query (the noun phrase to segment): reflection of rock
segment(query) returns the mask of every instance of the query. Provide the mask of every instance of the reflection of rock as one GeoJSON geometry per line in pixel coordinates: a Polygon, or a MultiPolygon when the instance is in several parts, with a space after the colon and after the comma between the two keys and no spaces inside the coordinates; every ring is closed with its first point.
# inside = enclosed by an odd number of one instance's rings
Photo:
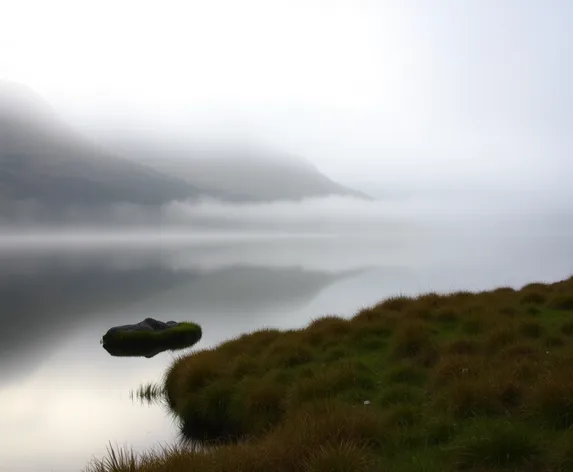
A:
{"type": "MultiPolygon", "coordinates": [[[[85,324],[116,323],[119,314],[129,322],[141,320],[142,313],[157,317],[157,312],[174,319],[190,312],[200,324],[214,317],[224,322],[238,313],[244,323],[279,309],[283,311],[296,310],[310,302],[323,288],[355,273],[342,271],[331,273],[319,270],[306,270],[296,267],[224,267],[208,272],[191,266],[183,270],[172,270],[165,266],[171,252],[154,249],[134,250],[121,252],[104,250],[95,252],[80,251],[68,253],[32,252],[27,255],[0,253],[0,322],[4,323],[0,335],[0,386],[26,376],[38,368],[51,352],[57,349],[62,339],[68,338],[85,324]]],[[[225,250],[208,248],[202,252],[213,251],[213,257],[230,258],[233,252],[230,247],[225,250]]]]}
{"type": "Polygon", "coordinates": [[[156,347],[132,347],[128,348],[124,347],[111,345],[107,344],[102,347],[113,357],[140,357],[151,358],[160,353],[167,351],[175,351],[184,349],[190,347],[196,343],[193,343],[189,345],[154,346],[156,347]]]}
{"type": "Polygon", "coordinates": [[[40,366],[50,352],[55,351],[63,339],[73,336],[73,332],[92,320],[107,319],[112,325],[119,309],[146,297],[152,297],[157,293],[186,281],[188,274],[168,272],[158,267],[144,267],[131,270],[117,271],[104,265],[105,259],[111,265],[113,261],[100,256],[99,266],[95,263],[73,267],[73,256],[69,258],[70,266],[57,265],[53,261],[39,260],[34,267],[29,260],[29,272],[20,274],[0,273],[0,318],[3,328],[0,332],[0,385],[28,375],[40,366]]]}
{"type": "Polygon", "coordinates": [[[168,348],[158,347],[151,349],[146,348],[144,349],[129,349],[114,347],[110,347],[109,345],[105,345],[104,348],[111,356],[116,357],[140,357],[151,358],[160,353],[169,350],[168,348]]]}
{"type": "Polygon", "coordinates": [[[163,322],[150,318],[146,318],[142,322],[114,327],[107,331],[102,340],[104,348],[113,356],[140,356],[151,357],[166,350],[175,350],[193,346],[201,339],[202,333],[200,326],[193,323],[184,322],[178,323],[173,321],[163,322]]]}

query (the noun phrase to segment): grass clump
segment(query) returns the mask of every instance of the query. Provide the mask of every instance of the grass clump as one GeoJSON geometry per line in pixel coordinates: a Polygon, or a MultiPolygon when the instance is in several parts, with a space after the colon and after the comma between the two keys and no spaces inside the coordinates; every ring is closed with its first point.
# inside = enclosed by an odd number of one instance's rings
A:
{"type": "Polygon", "coordinates": [[[451,449],[454,463],[461,469],[500,469],[527,470],[526,467],[535,465],[542,453],[537,436],[526,429],[507,421],[499,422],[485,421],[481,420],[470,426],[458,440],[456,445],[451,449]]]}
{"type": "Polygon", "coordinates": [[[489,354],[494,354],[516,341],[518,338],[518,334],[512,329],[508,327],[502,326],[497,328],[492,332],[488,334],[485,342],[486,346],[486,349],[489,354]]]}
{"type": "Polygon", "coordinates": [[[553,336],[548,336],[545,341],[545,346],[549,348],[552,348],[564,346],[565,342],[564,342],[563,338],[557,335],[551,335],[553,336]]]}
{"type": "Polygon", "coordinates": [[[456,323],[459,319],[459,315],[453,307],[444,307],[435,311],[435,319],[440,322],[445,323],[456,323]]]}
{"type": "Polygon", "coordinates": [[[476,335],[481,333],[485,330],[485,325],[483,319],[478,316],[474,316],[468,317],[464,320],[462,325],[462,329],[465,334],[472,335],[476,335]]]}
{"type": "Polygon", "coordinates": [[[573,471],[573,341],[573,304],[573,278],[554,284],[531,284],[518,290],[509,287],[477,293],[428,294],[411,298],[399,296],[362,310],[350,319],[333,316],[320,317],[301,329],[284,331],[265,329],[236,337],[217,346],[177,358],[168,370],[162,385],[145,385],[138,392],[143,398],[161,395],[181,425],[183,437],[212,446],[202,450],[185,447],[141,455],[111,450],[109,457],[91,465],[90,472],[277,471],[447,471],[573,471]]]}
{"type": "Polygon", "coordinates": [[[419,407],[408,404],[397,404],[391,406],[385,413],[384,424],[390,429],[397,427],[406,427],[420,424],[421,420],[421,411],[419,407]]]}
{"type": "Polygon", "coordinates": [[[542,326],[539,322],[535,321],[526,321],[519,324],[518,330],[521,335],[531,339],[538,339],[544,334],[544,330],[542,326]]]}
{"type": "Polygon", "coordinates": [[[158,402],[164,400],[166,392],[165,387],[161,384],[148,382],[148,383],[140,385],[135,391],[130,391],[130,398],[133,400],[137,399],[142,403],[146,402],[146,403],[150,404],[154,402],[158,402]]]}
{"type": "Polygon", "coordinates": [[[558,363],[556,362],[540,377],[530,391],[527,400],[527,405],[530,411],[546,426],[552,429],[569,429],[573,427],[573,374],[570,367],[573,357],[558,363]]]}
{"type": "Polygon", "coordinates": [[[380,304],[380,308],[392,311],[401,312],[407,308],[413,306],[413,299],[403,296],[399,296],[397,297],[392,297],[388,299],[380,304]]]}
{"type": "Polygon", "coordinates": [[[430,365],[435,362],[438,356],[438,352],[436,344],[433,339],[433,333],[428,323],[414,320],[415,321],[406,321],[399,327],[394,335],[391,350],[393,358],[398,360],[405,359],[413,359],[425,366],[430,365]]]}
{"type": "Polygon", "coordinates": [[[562,324],[560,329],[561,333],[567,336],[573,336],[573,320],[569,320],[571,321],[567,321],[562,324]]]}
{"type": "Polygon", "coordinates": [[[390,368],[385,377],[385,382],[392,384],[400,384],[400,383],[419,386],[423,385],[426,381],[427,375],[423,369],[409,362],[400,362],[402,363],[397,363],[390,368]]]}
{"type": "Polygon", "coordinates": [[[468,339],[462,338],[449,343],[445,346],[444,351],[449,354],[473,355],[478,354],[481,349],[480,344],[476,340],[472,339],[468,339]]]}
{"type": "Polygon", "coordinates": [[[313,320],[308,326],[308,330],[302,333],[303,341],[312,346],[323,345],[339,345],[340,339],[353,330],[349,321],[341,317],[331,315],[313,320]]]}
{"type": "Polygon", "coordinates": [[[551,462],[553,469],[557,472],[567,472],[573,470],[573,432],[569,431],[560,440],[558,444],[556,444],[552,451],[551,462]]]}
{"type": "Polygon", "coordinates": [[[318,370],[309,377],[302,379],[291,387],[288,393],[288,401],[290,406],[298,405],[306,401],[348,394],[354,394],[355,397],[359,398],[375,387],[375,382],[373,378],[372,373],[366,365],[352,360],[344,360],[323,369],[318,370]]]}
{"type": "Polygon", "coordinates": [[[436,386],[442,386],[447,384],[457,378],[464,378],[475,377],[483,367],[484,363],[483,359],[471,356],[460,354],[449,354],[443,356],[433,370],[433,375],[436,386]]]}
{"type": "Polygon", "coordinates": [[[551,299],[548,304],[549,307],[556,310],[564,310],[568,311],[573,310],[573,295],[569,294],[558,294],[551,299]]]}
{"type": "Polygon", "coordinates": [[[359,445],[347,440],[342,440],[341,442],[332,444],[322,445],[316,452],[312,452],[304,464],[304,470],[310,472],[374,472],[376,463],[376,459],[364,445],[359,445]]]}
{"type": "Polygon", "coordinates": [[[545,303],[547,298],[545,294],[541,292],[533,290],[529,290],[524,293],[521,297],[520,302],[522,304],[529,305],[539,305],[545,303]]]}
{"type": "Polygon", "coordinates": [[[424,401],[424,390],[419,388],[404,384],[398,384],[386,387],[379,396],[379,403],[384,406],[402,404],[419,404],[424,401]]]}

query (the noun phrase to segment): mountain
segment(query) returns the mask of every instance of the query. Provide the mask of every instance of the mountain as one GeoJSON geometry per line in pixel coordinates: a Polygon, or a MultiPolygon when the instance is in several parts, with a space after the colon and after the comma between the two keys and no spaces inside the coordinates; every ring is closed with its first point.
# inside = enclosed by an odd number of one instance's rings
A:
{"type": "Polygon", "coordinates": [[[189,199],[203,194],[214,195],[180,179],[165,175],[142,164],[115,156],[68,127],[44,101],[31,90],[18,84],[0,82],[0,202],[36,199],[46,206],[67,204],[96,205],[120,202],[154,205],[177,199],[189,199]]]}
{"type": "Polygon", "coordinates": [[[332,181],[309,163],[301,159],[247,147],[182,145],[150,139],[140,135],[130,141],[102,139],[97,144],[64,123],[50,106],[32,90],[19,84],[0,81],[0,217],[8,220],[22,212],[16,202],[40,202],[43,214],[65,214],[63,209],[72,206],[83,208],[102,208],[113,203],[128,203],[158,207],[170,201],[209,197],[228,201],[295,200],[312,196],[345,195],[363,198],[367,196],[332,181]]]}
{"type": "Polygon", "coordinates": [[[322,197],[331,195],[346,196],[364,199],[371,199],[367,195],[344,186],[328,178],[309,162],[296,156],[285,155],[255,146],[226,144],[213,145],[188,142],[172,142],[146,137],[138,136],[134,138],[118,138],[107,141],[108,147],[118,154],[145,164],[167,175],[183,179],[192,185],[201,186],[215,192],[240,195],[254,201],[297,200],[310,197],[322,197]]]}

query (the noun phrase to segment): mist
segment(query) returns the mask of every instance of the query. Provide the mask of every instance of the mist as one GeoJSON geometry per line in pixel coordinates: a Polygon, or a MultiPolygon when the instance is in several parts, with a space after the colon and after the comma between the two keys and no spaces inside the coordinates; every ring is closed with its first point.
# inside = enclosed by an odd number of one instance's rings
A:
{"type": "MultiPolygon", "coordinates": [[[[204,332],[197,349],[208,349],[258,329],[296,330],[325,315],[348,317],[391,296],[507,289],[496,293],[505,331],[515,332],[517,342],[539,324],[539,339],[515,346],[498,345],[489,314],[476,342],[478,358],[496,344],[501,365],[522,353],[529,355],[537,342],[544,363],[560,357],[557,341],[572,330],[547,294],[546,305],[500,305],[508,287],[563,280],[573,274],[573,54],[573,1],[567,0],[212,0],[114,1],[22,0],[0,3],[0,359],[0,464],[13,471],[80,471],[93,455],[104,457],[106,445],[122,443],[140,453],[163,444],[176,444],[176,425],[158,409],[132,405],[126,394],[142,382],[160,380],[177,354],[164,352],[150,359],[110,356],[99,342],[109,328],[146,319],[194,321],[204,332]],[[556,318],[546,327],[541,324],[546,313],[556,318]]],[[[479,303],[460,301],[459,324],[448,309],[429,313],[448,352],[480,313],[479,303]]],[[[399,347],[399,338],[378,343],[376,329],[347,349],[323,343],[327,360],[356,347],[368,358],[368,350],[399,347]]],[[[381,459],[406,467],[434,456],[406,453],[381,459]]],[[[511,394],[529,391],[530,385],[510,378],[511,394]]],[[[533,411],[535,394],[511,411],[533,411]]],[[[561,459],[562,447],[534,459],[561,459]]],[[[424,342],[422,355],[408,360],[413,366],[431,353],[424,342]]],[[[389,390],[369,398],[374,409],[389,390]]],[[[530,459],[528,446],[512,460],[530,459]]],[[[411,400],[425,392],[417,383],[411,400]]],[[[485,383],[492,394],[500,385],[485,383]]],[[[362,398],[338,392],[353,402],[362,398]]],[[[241,414],[241,401],[231,407],[241,414]]]]}
{"type": "Polygon", "coordinates": [[[402,1],[275,2],[247,1],[237,5],[230,1],[170,3],[169,8],[124,1],[121,6],[102,0],[95,9],[60,0],[46,4],[27,0],[9,7],[11,20],[0,30],[1,76],[32,86],[70,122],[92,137],[156,135],[167,141],[182,139],[221,142],[246,139],[306,158],[330,178],[384,198],[406,194],[426,199],[428,193],[455,186],[459,193],[495,193],[501,201],[508,193],[516,210],[521,199],[528,205],[569,207],[572,195],[567,176],[571,174],[573,99],[570,91],[573,69],[568,47],[573,41],[572,4],[562,0],[545,2],[509,0],[501,6],[495,1],[442,2],[402,1]],[[51,52],[50,57],[40,55],[37,48],[38,37],[51,52]],[[99,33],[105,23],[105,38],[99,33]]]}
{"type": "Polygon", "coordinates": [[[96,207],[62,206],[57,221],[44,218],[45,212],[41,202],[27,201],[12,208],[13,218],[5,218],[1,226],[0,240],[6,242],[9,235],[25,229],[27,234],[16,237],[20,244],[44,236],[59,234],[100,236],[106,232],[139,238],[161,237],[183,235],[189,236],[214,235],[224,232],[231,238],[234,233],[243,234],[330,235],[379,236],[390,232],[438,229],[448,226],[482,225],[482,231],[488,225],[504,222],[508,224],[536,220],[547,217],[569,219],[571,214],[566,206],[552,205],[527,192],[501,195],[486,191],[473,193],[442,189],[438,192],[372,201],[342,197],[310,198],[299,201],[286,201],[251,203],[233,203],[212,199],[203,199],[196,201],[175,201],[156,207],[126,203],[96,207]]]}

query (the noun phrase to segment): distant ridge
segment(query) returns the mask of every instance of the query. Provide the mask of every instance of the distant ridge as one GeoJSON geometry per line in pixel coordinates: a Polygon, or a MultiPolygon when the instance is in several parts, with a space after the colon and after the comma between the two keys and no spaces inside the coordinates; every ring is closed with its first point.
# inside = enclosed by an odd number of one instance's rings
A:
{"type": "Polygon", "coordinates": [[[257,201],[298,200],[302,198],[335,195],[370,198],[363,194],[332,181],[306,160],[248,147],[237,148],[230,146],[202,147],[195,145],[177,146],[171,143],[153,141],[147,136],[139,136],[131,142],[116,142],[101,140],[96,143],[82,135],[64,122],[43,98],[27,86],[0,79],[0,218],[4,217],[12,202],[32,200],[56,209],[66,205],[99,206],[120,203],[159,206],[169,202],[209,197],[227,201],[257,201]]]}
{"type": "Polygon", "coordinates": [[[322,173],[306,159],[255,146],[239,145],[202,145],[194,143],[172,143],[143,137],[138,139],[110,141],[109,148],[119,155],[135,159],[165,174],[182,178],[192,185],[201,186],[215,192],[242,195],[255,201],[298,200],[311,197],[344,196],[371,200],[368,195],[335,182],[322,173]]]}
{"type": "Polygon", "coordinates": [[[150,205],[158,205],[169,201],[194,198],[204,195],[226,198],[226,196],[198,188],[181,179],[165,175],[147,166],[114,155],[97,146],[65,124],[45,101],[29,88],[2,80],[0,84],[0,202],[23,200],[36,200],[48,205],[78,204],[83,205],[97,205],[122,202],[150,205]]]}

